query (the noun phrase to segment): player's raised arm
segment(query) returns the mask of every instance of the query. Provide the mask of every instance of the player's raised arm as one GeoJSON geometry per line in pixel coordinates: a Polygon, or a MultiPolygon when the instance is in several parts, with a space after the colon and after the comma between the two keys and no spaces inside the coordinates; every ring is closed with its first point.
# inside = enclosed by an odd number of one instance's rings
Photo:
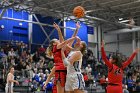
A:
{"type": "Polygon", "coordinates": [[[69,43],[75,40],[75,37],[71,37],[73,38],[70,38],[61,43],[57,45],[57,49],[59,49],[65,46],[69,43]]]}
{"type": "Polygon", "coordinates": [[[111,67],[113,66],[111,62],[109,62],[109,60],[107,58],[104,48],[104,41],[102,41],[101,47],[101,51],[102,59],[109,68],[113,68],[111,67]]]}
{"type": "MultiPolygon", "coordinates": [[[[77,34],[79,30],[80,26],[79,22],[77,22],[76,25],[76,29],[73,34],[72,37],[75,37],[77,34]]],[[[74,40],[68,44],[68,46],[72,46],[72,45],[74,41],[74,40]]]]}
{"type": "Polygon", "coordinates": [[[61,44],[64,40],[64,38],[61,31],[60,27],[55,23],[53,25],[58,32],[59,40],[61,44]]]}
{"type": "Polygon", "coordinates": [[[123,66],[123,69],[127,67],[132,61],[136,55],[140,50],[140,48],[137,48],[128,59],[126,62],[124,62],[122,66],[123,66]]]}

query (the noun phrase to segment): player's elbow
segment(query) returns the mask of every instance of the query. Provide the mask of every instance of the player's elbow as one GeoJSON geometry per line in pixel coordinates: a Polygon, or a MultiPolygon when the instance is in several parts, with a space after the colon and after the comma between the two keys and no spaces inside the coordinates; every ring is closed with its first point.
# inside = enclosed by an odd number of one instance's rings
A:
{"type": "Polygon", "coordinates": [[[11,79],[8,81],[11,83],[14,81],[11,79]]]}

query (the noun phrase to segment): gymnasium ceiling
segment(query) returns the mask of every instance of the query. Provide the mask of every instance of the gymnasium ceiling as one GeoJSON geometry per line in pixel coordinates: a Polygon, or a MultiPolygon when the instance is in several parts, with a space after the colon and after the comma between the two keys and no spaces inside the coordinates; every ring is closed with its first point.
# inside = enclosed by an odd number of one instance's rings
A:
{"type": "MultiPolygon", "coordinates": [[[[14,9],[20,9],[25,10],[31,13],[35,13],[40,14],[44,16],[52,16],[60,18],[63,18],[64,16],[68,18],[72,15],[72,12],[73,8],[80,5],[84,7],[87,12],[87,16],[95,17],[96,18],[100,18],[96,20],[97,19],[92,20],[91,18],[85,17],[79,20],[86,22],[85,23],[89,25],[96,26],[99,24],[104,26],[105,27],[113,27],[114,29],[117,28],[123,28],[124,26],[119,24],[115,24],[119,21],[119,18],[123,18],[124,20],[128,20],[130,16],[131,17],[132,17],[136,23],[136,25],[140,25],[138,22],[140,15],[140,0],[5,0],[6,1],[11,3],[16,2],[20,3],[19,4],[15,6],[17,7],[14,9]],[[113,25],[110,25],[110,23],[114,23],[113,25]],[[108,21],[103,21],[102,19],[106,20],[108,21]],[[106,25],[107,24],[109,25],[106,25]]],[[[70,17],[71,19],[75,19],[76,18],[70,17]]],[[[2,3],[4,0],[0,0],[2,3]]],[[[1,8],[3,8],[2,6],[1,8]]]]}

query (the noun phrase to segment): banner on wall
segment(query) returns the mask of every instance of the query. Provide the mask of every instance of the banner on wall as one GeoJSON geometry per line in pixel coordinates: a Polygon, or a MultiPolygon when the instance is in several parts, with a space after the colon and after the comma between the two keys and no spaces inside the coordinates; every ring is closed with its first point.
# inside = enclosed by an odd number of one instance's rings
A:
{"type": "Polygon", "coordinates": [[[90,34],[94,35],[94,27],[87,26],[87,33],[90,34]]]}

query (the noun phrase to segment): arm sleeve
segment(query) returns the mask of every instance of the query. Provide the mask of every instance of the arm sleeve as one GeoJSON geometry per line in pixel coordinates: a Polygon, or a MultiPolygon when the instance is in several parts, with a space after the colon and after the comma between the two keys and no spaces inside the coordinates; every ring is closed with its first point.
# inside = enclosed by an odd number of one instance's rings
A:
{"type": "Polygon", "coordinates": [[[101,47],[101,52],[102,58],[106,65],[110,68],[112,68],[113,65],[110,63],[106,56],[106,54],[103,47],[101,47]]]}
{"type": "Polygon", "coordinates": [[[127,67],[132,61],[136,55],[138,53],[134,52],[128,59],[128,60],[124,62],[122,66],[123,66],[123,69],[127,67]]]}

